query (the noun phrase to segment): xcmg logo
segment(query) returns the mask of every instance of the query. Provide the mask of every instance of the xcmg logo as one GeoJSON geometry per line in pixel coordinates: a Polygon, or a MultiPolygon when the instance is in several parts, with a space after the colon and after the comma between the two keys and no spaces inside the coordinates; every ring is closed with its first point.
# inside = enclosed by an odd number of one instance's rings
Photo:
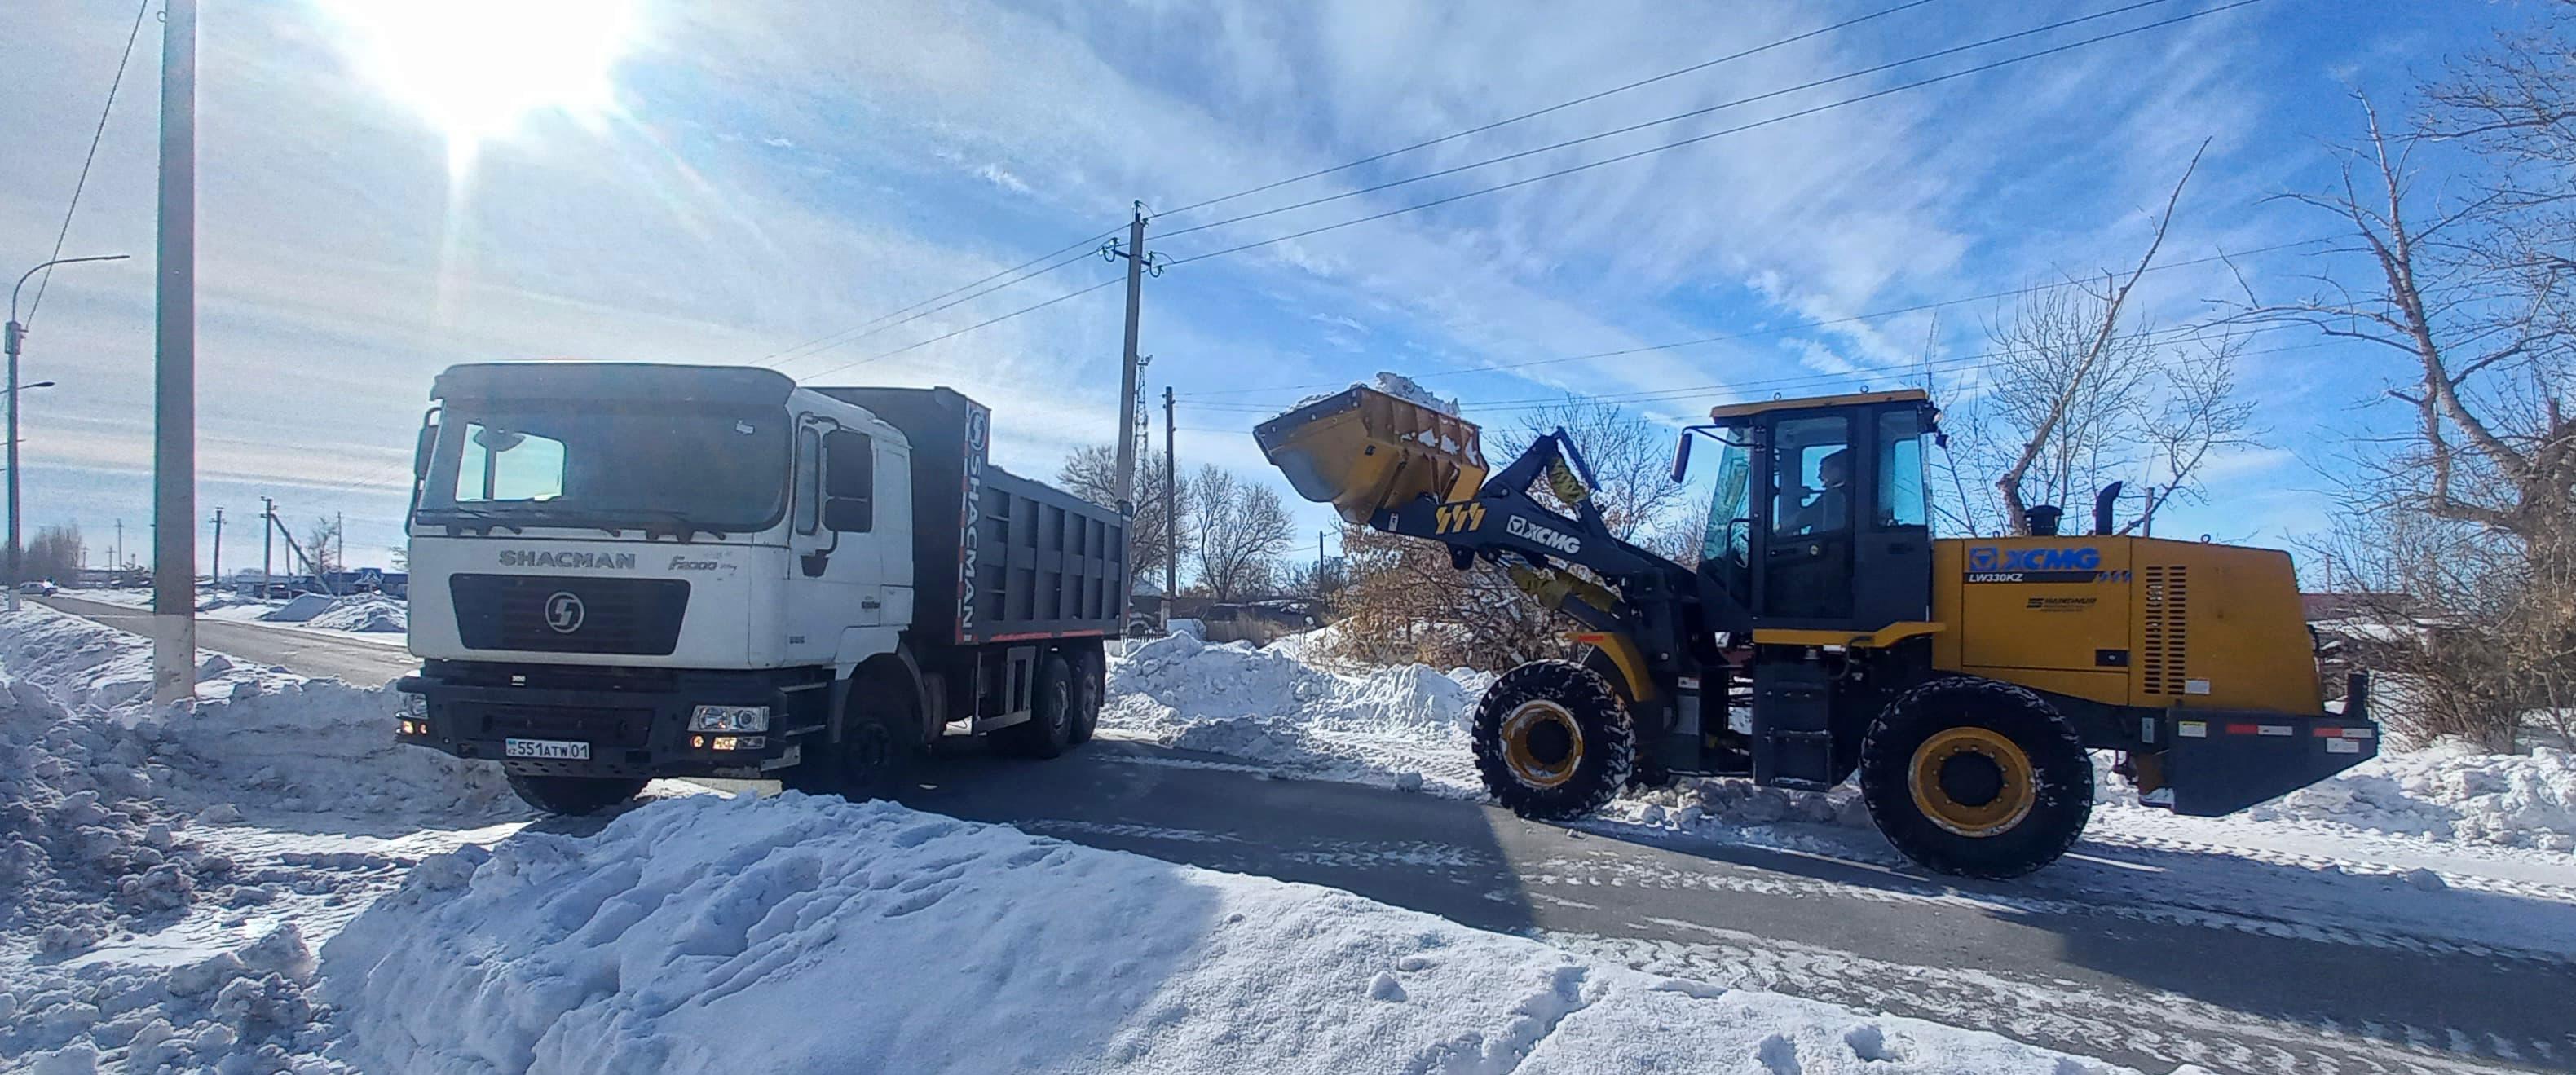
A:
{"type": "Polygon", "coordinates": [[[1975,546],[1968,551],[1968,570],[1972,572],[2055,571],[2092,571],[2100,569],[2101,552],[2095,547],[2046,547],[2005,549],[1994,546],[1975,546]]]}

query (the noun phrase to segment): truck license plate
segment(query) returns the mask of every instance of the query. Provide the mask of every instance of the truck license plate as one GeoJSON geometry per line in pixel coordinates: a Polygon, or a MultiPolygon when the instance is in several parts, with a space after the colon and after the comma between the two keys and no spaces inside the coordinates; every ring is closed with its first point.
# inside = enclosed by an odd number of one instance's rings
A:
{"type": "Polygon", "coordinates": [[[508,757],[571,760],[587,760],[591,757],[590,744],[586,742],[509,738],[505,742],[505,753],[508,757]]]}

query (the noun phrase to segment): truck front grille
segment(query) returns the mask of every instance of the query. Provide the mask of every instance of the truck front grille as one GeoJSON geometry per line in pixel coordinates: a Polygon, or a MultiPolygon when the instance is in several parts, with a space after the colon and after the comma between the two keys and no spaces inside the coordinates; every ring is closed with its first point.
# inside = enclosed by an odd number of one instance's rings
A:
{"type": "Polygon", "coordinates": [[[597,709],[571,710],[521,706],[491,706],[480,715],[479,738],[527,738],[583,741],[599,746],[644,746],[650,731],[650,711],[597,709]]]}
{"type": "Polygon", "coordinates": [[[686,580],[461,574],[449,578],[461,644],[470,649],[667,656],[675,650],[688,601],[690,584],[686,580]]]}

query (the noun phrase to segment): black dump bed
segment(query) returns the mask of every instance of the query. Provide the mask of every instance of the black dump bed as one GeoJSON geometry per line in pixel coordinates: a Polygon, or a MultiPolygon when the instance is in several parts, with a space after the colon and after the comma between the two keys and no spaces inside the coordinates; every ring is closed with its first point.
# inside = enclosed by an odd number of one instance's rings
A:
{"type": "Polygon", "coordinates": [[[1010,474],[988,463],[990,409],[948,388],[816,387],[812,390],[865,408],[904,432],[911,443],[915,563],[914,627],[917,638],[967,644],[1082,635],[1116,635],[1121,630],[1127,587],[1125,526],[1117,512],[1037,481],[1010,474]]]}

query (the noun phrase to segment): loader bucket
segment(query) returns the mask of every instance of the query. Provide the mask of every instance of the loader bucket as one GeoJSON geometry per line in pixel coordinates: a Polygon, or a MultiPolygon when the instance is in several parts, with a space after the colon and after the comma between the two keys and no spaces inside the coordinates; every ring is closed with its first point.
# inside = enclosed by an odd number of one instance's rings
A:
{"type": "Polygon", "coordinates": [[[1481,452],[1478,426],[1459,417],[1367,387],[1357,387],[1301,406],[1255,427],[1255,440],[1296,491],[1310,501],[1332,504],[1345,520],[1363,525],[1376,513],[1401,506],[1427,495],[1445,501],[1468,499],[1483,482],[1489,470],[1481,452]]]}

